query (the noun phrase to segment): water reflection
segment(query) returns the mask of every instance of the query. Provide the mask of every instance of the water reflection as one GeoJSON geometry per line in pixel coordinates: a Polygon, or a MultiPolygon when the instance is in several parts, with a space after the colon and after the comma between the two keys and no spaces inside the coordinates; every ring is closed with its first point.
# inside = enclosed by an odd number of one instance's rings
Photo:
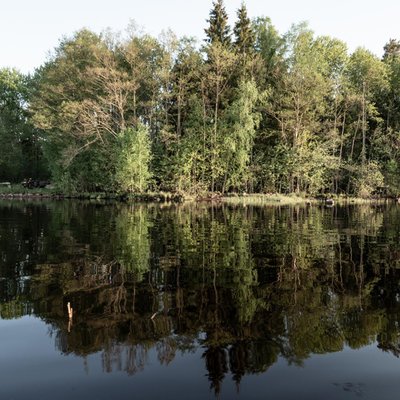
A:
{"type": "Polygon", "coordinates": [[[194,353],[200,349],[211,388],[217,393],[228,374],[238,386],[245,375],[266,372],[281,356],[291,364],[302,365],[310,355],[339,352],[346,346],[356,349],[376,343],[377,347],[398,357],[400,353],[399,324],[400,208],[395,206],[360,206],[326,209],[318,207],[235,207],[203,205],[171,206],[90,204],[74,202],[31,203],[17,202],[0,202],[0,315],[3,320],[34,314],[45,322],[59,352],[84,357],[100,351],[104,372],[123,371],[131,375],[146,368],[149,352],[155,351],[160,364],[167,365],[179,354],[194,353]],[[73,315],[68,316],[67,303],[73,307],[73,315]]]}

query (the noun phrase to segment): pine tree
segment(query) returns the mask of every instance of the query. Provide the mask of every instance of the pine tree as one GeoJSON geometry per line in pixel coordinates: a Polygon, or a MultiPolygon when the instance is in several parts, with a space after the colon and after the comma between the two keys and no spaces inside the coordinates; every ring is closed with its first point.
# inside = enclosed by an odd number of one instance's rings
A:
{"type": "Polygon", "coordinates": [[[230,32],[230,28],[228,24],[228,16],[223,3],[223,0],[216,0],[213,4],[213,8],[210,12],[210,18],[206,21],[209,23],[209,27],[205,31],[207,38],[205,41],[211,44],[217,42],[225,46],[229,46],[231,43],[230,32]]]}
{"type": "Polygon", "coordinates": [[[388,43],[386,43],[384,47],[384,51],[383,60],[386,61],[390,60],[400,55],[400,40],[390,39],[388,43]]]}
{"type": "Polygon", "coordinates": [[[255,40],[255,34],[252,28],[250,20],[247,13],[247,9],[244,3],[240,7],[237,12],[237,21],[234,27],[235,42],[234,43],[238,53],[246,55],[250,54],[253,52],[255,40]]]}

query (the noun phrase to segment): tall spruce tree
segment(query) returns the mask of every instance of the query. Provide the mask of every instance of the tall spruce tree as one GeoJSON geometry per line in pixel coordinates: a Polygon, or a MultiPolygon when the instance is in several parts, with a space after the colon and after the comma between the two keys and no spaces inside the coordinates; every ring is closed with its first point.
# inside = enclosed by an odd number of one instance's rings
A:
{"type": "Polygon", "coordinates": [[[248,16],[247,10],[244,1],[241,6],[237,12],[237,20],[234,27],[233,31],[235,36],[235,41],[234,43],[238,53],[242,54],[247,55],[251,54],[254,50],[255,38],[255,34],[253,30],[250,18],[248,16]]]}
{"type": "Polygon", "coordinates": [[[225,46],[229,46],[231,43],[230,32],[230,28],[228,24],[228,16],[223,3],[223,0],[217,0],[213,3],[213,7],[210,12],[210,18],[206,21],[209,23],[209,27],[205,31],[207,37],[205,41],[212,44],[218,42],[225,46]]]}

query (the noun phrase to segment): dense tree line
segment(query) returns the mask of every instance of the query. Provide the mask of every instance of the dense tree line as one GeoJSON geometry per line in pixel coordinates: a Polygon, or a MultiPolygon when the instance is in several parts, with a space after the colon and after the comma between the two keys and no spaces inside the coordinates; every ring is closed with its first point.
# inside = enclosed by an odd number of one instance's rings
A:
{"type": "Polygon", "coordinates": [[[325,36],[317,36],[304,24],[295,25],[286,33],[280,36],[268,18],[249,19],[245,4],[238,10],[234,27],[230,27],[222,0],[215,0],[205,30],[206,39],[200,44],[191,38],[177,38],[171,31],[155,38],[130,26],[129,34],[122,38],[109,33],[99,35],[84,29],[62,40],[48,61],[29,78],[7,69],[0,72],[0,179],[16,180],[33,172],[38,176],[51,175],[54,183],[66,191],[95,191],[140,192],[148,189],[189,192],[266,192],[347,193],[365,197],[380,190],[396,195],[400,192],[399,168],[400,152],[400,42],[392,39],[384,46],[384,55],[381,60],[364,48],[359,48],[350,55],[344,42],[325,36]]]}

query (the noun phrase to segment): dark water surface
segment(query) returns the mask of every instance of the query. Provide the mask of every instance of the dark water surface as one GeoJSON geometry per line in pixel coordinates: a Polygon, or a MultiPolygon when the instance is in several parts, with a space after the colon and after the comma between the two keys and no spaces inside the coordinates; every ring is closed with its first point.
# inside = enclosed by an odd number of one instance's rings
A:
{"type": "Polygon", "coordinates": [[[1,201],[0,206],[0,399],[348,399],[396,399],[400,389],[400,206],[304,207],[237,207],[201,205],[166,206],[152,205],[114,205],[73,202],[37,202],[1,201]],[[68,315],[68,302],[74,311],[68,315]]]}

